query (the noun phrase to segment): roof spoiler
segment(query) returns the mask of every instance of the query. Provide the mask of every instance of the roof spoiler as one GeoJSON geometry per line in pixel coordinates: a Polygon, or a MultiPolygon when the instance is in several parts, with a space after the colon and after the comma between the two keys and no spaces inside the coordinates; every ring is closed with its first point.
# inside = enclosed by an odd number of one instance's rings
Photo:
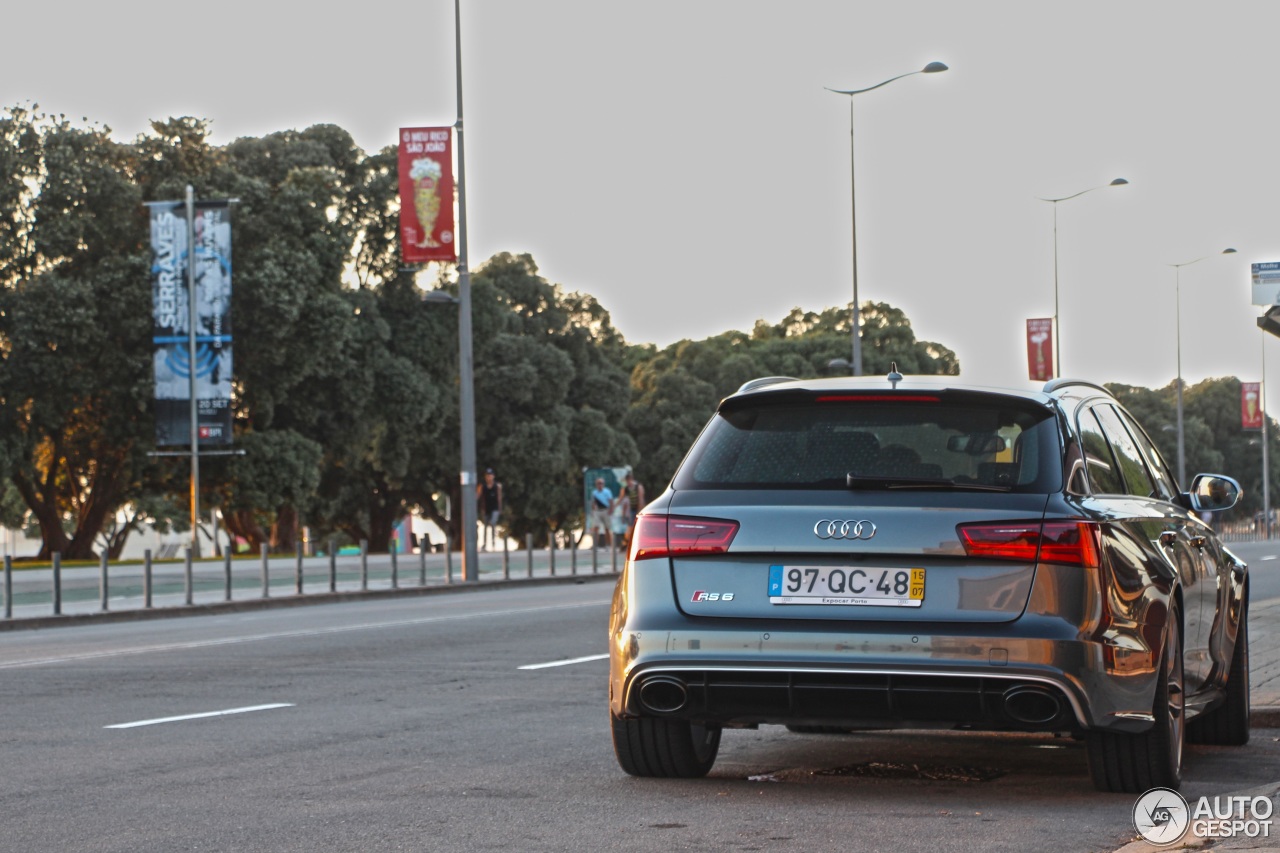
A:
{"type": "Polygon", "coordinates": [[[796,381],[795,377],[777,376],[771,376],[769,377],[763,377],[751,380],[745,383],[738,389],[737,393],[742,393],[784,382],[796,381]]]}

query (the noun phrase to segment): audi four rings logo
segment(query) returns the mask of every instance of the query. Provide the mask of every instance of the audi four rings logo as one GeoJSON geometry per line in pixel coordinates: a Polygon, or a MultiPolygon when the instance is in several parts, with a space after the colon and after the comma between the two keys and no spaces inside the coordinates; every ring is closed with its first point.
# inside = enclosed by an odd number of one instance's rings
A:
{"type": "Polygon", "coordinates": [[[870,540],[875,534],[877,529],[875,524],[868,520],[859,520],[821,519],[814,525],[814,533],[819,539],[828,540],[870,540]]]}

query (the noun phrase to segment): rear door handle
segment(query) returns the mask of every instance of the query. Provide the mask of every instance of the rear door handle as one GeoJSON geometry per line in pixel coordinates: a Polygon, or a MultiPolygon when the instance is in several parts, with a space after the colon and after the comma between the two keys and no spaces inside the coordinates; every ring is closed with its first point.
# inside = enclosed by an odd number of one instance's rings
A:
{"type": "Polygon", "coordinates": [[[1171,546],[1177,542],[1178,536],[1177,531],[1168,530],[1160,532],[1159,539],[1162,545],[1171,546]]]}
{"type": "Polygon", "coordinates": [[[1189,538],[1190,544],[1191,544],[1198,549],[1203,549],[1206,544],[1207,540],[1203,535],[1194,535],[1189,538]]]}

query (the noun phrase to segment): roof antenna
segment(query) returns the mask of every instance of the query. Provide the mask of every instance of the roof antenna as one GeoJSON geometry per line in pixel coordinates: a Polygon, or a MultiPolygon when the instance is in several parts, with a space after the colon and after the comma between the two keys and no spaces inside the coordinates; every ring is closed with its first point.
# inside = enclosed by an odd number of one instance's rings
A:
{"type": "Polygon", "coordinates": [[[896,389],[897,384],[905,379],[902,374],[898,372],[896,362],[891,362],[890,371],[887,377],[888,380],[891,384],[891,388],[896,389]]]}

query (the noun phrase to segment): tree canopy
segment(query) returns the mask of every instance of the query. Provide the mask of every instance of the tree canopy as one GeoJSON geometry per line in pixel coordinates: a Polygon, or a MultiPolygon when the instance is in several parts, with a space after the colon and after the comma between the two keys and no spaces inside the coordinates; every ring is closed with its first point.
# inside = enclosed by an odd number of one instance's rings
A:
{"type": "MultiPolygon", "coordinates": [[[[190,184],[201,199],[234,198],[234,440],[243,455],[201,461],[202,507],[218,509],[229,530],[249,544],[289,550],[305,524],[317,539],[336,534],[383,551],[397,522],[410,512],[432,518],[460,541],[459,483],[457,306],[422,299],[426,287],[457,294],[457,272],[451,265],[407,270],[399,259],[396,149],[364,153],[343,129],[328,124],[213,145],[207,121],[186,117],[158,121],[132,142],[117,142],[108,130],[17,107],[0,112],[0,524],[34,526],[42,538],[41,556],[89,557],[100,547],[117,554],[130,532],[144,525],[187,527],[187,461],[155,457],[147,202],[178,199],[190,184]]],[[[721,398],[759,375],[822,376],[850,352],[850,305],[810,311],[797,307],[780,320],[659,348],[626,342],[597,298],[546,280],[529,254],[498,253],[471,274],[478,467],[495,469],[504,489],[503,531],[519,539],[582,526],[582,469],[632,465],[651,497],[660,492],[721,398]]],[[[1237,379],[1208,380],[1186,391],[1188,469],[1231,472],[1245,484],[1251,509],[1260,484],[1258,436],[1239,432],[1237,379]]],[[[883,302],[861,305],[865,373],[958,374],[957,355],[942,344],[917,340],[904,312],[883,302]]],[[[1173,386],[1157,390],[1113,386],[1172,461],[1173,386]]]]}

